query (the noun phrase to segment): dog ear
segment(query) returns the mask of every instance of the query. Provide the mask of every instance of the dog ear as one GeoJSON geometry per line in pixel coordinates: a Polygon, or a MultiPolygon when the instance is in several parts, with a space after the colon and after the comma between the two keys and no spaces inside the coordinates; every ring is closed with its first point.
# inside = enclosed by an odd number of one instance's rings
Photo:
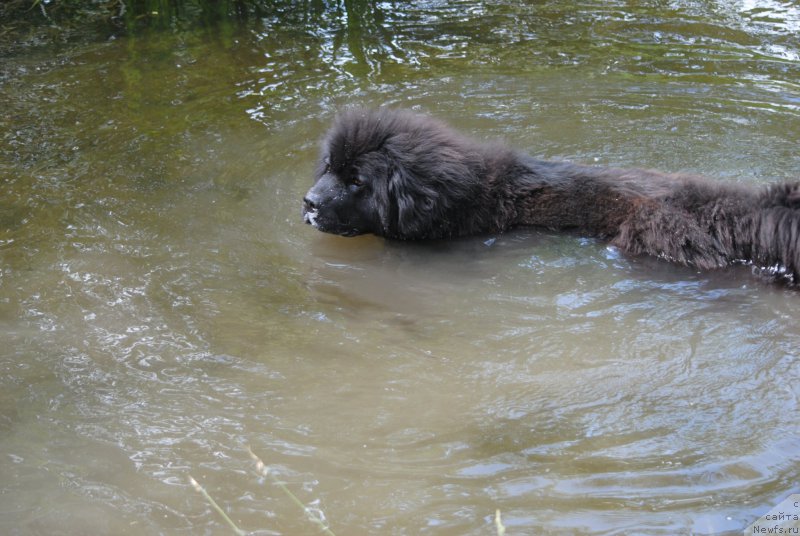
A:
{"type": "Polygon", "coordinates": [[[372,183],[373,189],[373,195],[372,202],[379,221],[379,230],[374,232],[379,235],[386,237],[392,237],[395,233],[395,224],[397,217],[397,209],[396,205],[392,200],[392,194],[390,191],[391,175],[385,180],[377,180],[372,183]]]}
{"type": "Polygon", "coordinates": [[[425,185],[422,180],[398,169],[393,172],[389,184],[389,192],[390,204],[394,209],[394,214],[390,215],[396,226],[397,237],[403,239],[422,239],[435,237],[436,231],[433,226],[439,223],[436,219],[436,209],[440,195],[435,189],[425,185]]]}

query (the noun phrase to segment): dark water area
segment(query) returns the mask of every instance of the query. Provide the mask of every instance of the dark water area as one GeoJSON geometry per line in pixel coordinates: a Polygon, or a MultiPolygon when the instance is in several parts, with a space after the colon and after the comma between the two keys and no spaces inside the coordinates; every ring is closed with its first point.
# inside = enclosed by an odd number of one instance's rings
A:
{"type": "Polygon", "coordinates": [[[500,510],[508,534],[740,534],[751,523],[800,488],[800,292],[762,283],[745,267],[705,274],[652,259],[627,257],[595,240],[531,229],[446,242],[410,244],[323,235],[301,221],[300,201],[311,181],[319,140],[338,109],[351,104],[403,106],[438,116],[478,139],[501,140],[538,157],[708,174],[724,181],[766,183],[800,177],[800,8],[792,2],[743,0],[682,2],[222,2],[213,17],[193,3],[130,4],[134,17],[80,25],[51,9],[51,23],[22,18],[0,20],[0,432],[0,534],[230,534],[231,528],[190,482],[194,477],[240,529],[253,534],[324,534],[314,517],[336,534],[496,534],[495,511],[500,510]],[[270,469],[260,473],[249,449],[270,469]]]}

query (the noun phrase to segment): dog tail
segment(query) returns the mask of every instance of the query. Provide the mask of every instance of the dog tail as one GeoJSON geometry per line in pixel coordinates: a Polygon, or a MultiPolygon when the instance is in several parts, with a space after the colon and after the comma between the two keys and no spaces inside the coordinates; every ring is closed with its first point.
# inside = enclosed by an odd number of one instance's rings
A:
{"type": "Polygon", "coordinates": [[[739,235],[745,237],[747,256],[757,269],[770,278],[781,279],[792,285],[800,285],[800,182],[775,185],[768,188],[762,196],[761,208],[757,210],[743,222],[744,227],[739,235]]]}

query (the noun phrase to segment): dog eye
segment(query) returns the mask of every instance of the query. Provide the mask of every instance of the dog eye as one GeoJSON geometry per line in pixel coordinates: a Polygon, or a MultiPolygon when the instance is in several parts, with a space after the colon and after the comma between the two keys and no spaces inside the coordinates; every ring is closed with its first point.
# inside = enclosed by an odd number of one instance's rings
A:
{"type": "Polygon", "coordinates": [[[363,181],[357,176],[352,176],[349,181],[349,185],[357,187],[359,187],[363,185],[363,181]]]}

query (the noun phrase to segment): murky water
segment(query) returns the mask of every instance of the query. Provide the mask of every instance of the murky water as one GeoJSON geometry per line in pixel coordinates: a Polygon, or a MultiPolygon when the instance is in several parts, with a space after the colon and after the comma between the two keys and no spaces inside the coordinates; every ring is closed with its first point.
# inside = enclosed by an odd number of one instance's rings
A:
{"type": "Polygon", "coordinates": [[[800,487],[800,293],[758,283],[745,268],[710,274],[620,254],[593,240],[530,230],[443,243],[397,244],[370,237],[346,239],[320,234],[300,221],[300,199],[310,183],[318,140],[337,109],[349,103],[401,105],[436,114],[480,139],[502,138],[536,156],[714,174],[723,180],[765,182],[800,176],[800,9],[786,1],[536,3],[445,2],[278,6],[273,15],[243,24],[28,48],[2,58],[0,134],[0,532],[8,534],[228,534],[231,529],[188,480],[194,476],[241,529],[261,534],[318,534],[322,532],[275,481],[280,481],[336,534],[494,534],[494,510],[501,510],[508,534],[735,534],[800,487]],[[271,468],[268,476],[259,474],[248,447],[271,468]]]}

